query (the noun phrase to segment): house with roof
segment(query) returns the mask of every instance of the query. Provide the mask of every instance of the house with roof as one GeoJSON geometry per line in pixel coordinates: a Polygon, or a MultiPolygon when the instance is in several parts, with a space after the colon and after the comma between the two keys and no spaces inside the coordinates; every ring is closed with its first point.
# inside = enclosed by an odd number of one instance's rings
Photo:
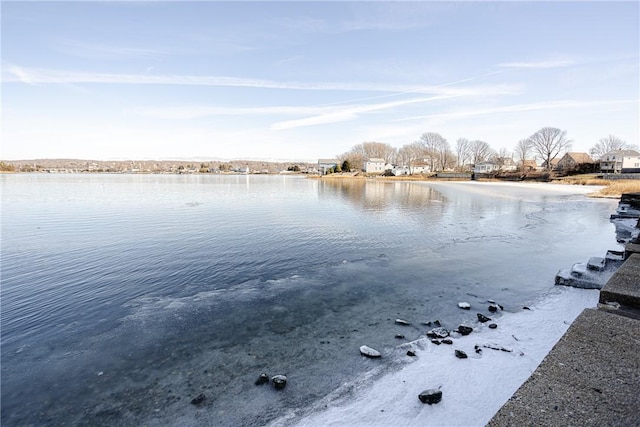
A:
{"type": "Polygon", "coordinates": [[[529,172],[532,171],[537,170],[538,168],[537,162],[534,160],[526,160],[519,162],[518,167],[521,171],[529,172]]]}
{"type": "Polygon", "coordinates": [[[500,169],[500,165],[490,162],[486,162],[484,163],[478,163],[474,165],[473,169],[473,173],[476,174],[487,174],[499,171],[500,169]]]}
{"type": "Polygon", "coordinates": [[[600,160],[600,168],[602,173],[623,173],[623,163],[626,157],[626,170],[632,169],[637,160],[634,159],[640,158],[640,153],[635,150],[614,150],[603,155],[600,160]]]}
{"type": "Polygon", "coordinates": [[[568,171],[578,169],[581,165],[593,163],[593,161],[590,156],[586,153],[580,152],[568,152],[557,162],[556,169],[564,171],[568,171]]]}
{"type": "Polygon", "coordinates": [[[371,158],[365,162],[364,169],[366,173],[377,174],[381,174],[385,172],[386,163],[384,159],[380,158],[371,158]]]}
{"type": "Polygon", "coordinates": [[[551,159],[548,163],[545,159],[542,164],[541,167],[546,170],[557,169],[557,166],[559,162],[559,159],[557,158],[553,158],[555,159],[551,159]]]}

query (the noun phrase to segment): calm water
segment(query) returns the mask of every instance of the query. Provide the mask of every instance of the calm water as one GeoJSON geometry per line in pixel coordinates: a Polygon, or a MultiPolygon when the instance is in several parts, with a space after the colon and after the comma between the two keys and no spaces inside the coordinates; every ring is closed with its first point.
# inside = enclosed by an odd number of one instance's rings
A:
{"type": "Polygon", "coordinates": [[[462,300],[478,305],[493,298],[514,312],[552,287],[556,270],[616,248],[614,230],[607,220],[617,202],[590,199],[564,190],[471,183],[421,183],[333,182],[283,176],[29,175],[0,175],[2,195],[1,313],[2,425],[262,425],[318,399],[373,367],[393,362],[398,345],[426,333],[420,322],[438,319],[451,328],[476,315],[455,307],[462,300]],[[253,384],[259,373],[287,374],[290,384],[282,392],[253,384]],[[363,343],[378,349],[388,356],[379,361],[363,359],[357,349],[363,343]],[[203,391],[208,398],[199,408],[188,402],[203,391]],[[412,327],[398,327],[393,321],[399,317],[412,321],[412,327]]]}

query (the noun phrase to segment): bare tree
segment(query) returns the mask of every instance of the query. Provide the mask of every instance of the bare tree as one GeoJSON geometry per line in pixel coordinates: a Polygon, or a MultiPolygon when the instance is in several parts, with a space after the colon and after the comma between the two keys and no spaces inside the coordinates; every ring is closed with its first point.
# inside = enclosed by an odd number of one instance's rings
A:
{"type": "Polygon", "coordinates": [[[523,166],[525,161],[529,156],[531,154],[532,150],[531,144],[529,139],[521,139],[516,145],[514,149],[514,153],[516,156],[521,166],[523,166]]]}
{"type": "Polygon", "coordinates": [[[469,154],[470,148],[470,142],[467,138],[461,137],[456,142],[456,166],[460,169],[469,161],[470,153],[469,154]]]}
{"type": "Polygon", "coordinates": [[[419,161],[424,160],[426,153],[424,146],[420,141],[405,145],[398,150],[398,159],[405,165],[409,168],[409,174],[413,174],[415,164],[419,161]]]}
{"type": "Polygon", "coordinates": [[[533,151],[539,155],[545,163],[547,171],[551,169],[551,163],[560,153],[570,149],[572,141],[566,137],[566,132],[557,128],[546,127],[539,130],[529,138],[533,151]]]}
{"type": "Polygon", "coordinates": [[[476,164],[489,159],[493,155],[493,151],[490,146],[486,141],[475,140],[470,143],[469,151],[472,164],[476,164]]]}
{"type": "Polygon", "coordinates": [[[630,144],[616,136],[610,134],[606,138],[601,138],[597,144],[590,149],[590,153],[593,159],[597,160],[603,157],[607,153],[611,151],[620,150],[633,150],[637,149],[637,146],[630,144]]]}
{"type": "Polygon", "coordinates": [[[426,154],[428,156],[431,169],[431,171],[435,171],[438,168],[443,168],[446,163],[447,153],[450,153],[450,148],[446,139],[437,133],[430,132],[423,134],[418,142],[422,144],[426,154]]]}
{"type": "Polygon", "coordinates": [[[365,143],[358,144],[351,148],[351,150],[337,157],[342,161],[348,160],[351,165],[357,165],[360,167],[364,167],[365,162],[372,158],[381,158],[387,163],[391,163],[395,160],[396,154],[396,149],[389,144],[377,142],[363,142],[365,143]]]}

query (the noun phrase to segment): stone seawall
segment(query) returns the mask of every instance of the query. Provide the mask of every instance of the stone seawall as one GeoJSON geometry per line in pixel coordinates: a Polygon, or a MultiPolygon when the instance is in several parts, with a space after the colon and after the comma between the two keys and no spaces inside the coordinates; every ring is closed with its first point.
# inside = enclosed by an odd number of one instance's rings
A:
{"type": "MultiPolygon", "coordinates": [[[[623,253],[624,262],[610,277],[600,292],[598,308],[584,310],[531,376],[489,422],[488,426],[529,426],[546,425],[605,426],[640,426],[640,244],[637,231],[633,230],[623,253]]],[[[620,205],[626,213],[637,202],[633,209],[640,207],[640,193],[631,195],[623,195],[620,205]]]]}

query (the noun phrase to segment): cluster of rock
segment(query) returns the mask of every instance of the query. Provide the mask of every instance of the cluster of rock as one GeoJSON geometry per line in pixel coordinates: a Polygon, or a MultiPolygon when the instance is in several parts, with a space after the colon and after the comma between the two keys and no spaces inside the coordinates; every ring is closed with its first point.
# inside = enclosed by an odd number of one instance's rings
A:
{"type": "MultiPolygon", "coordinates": [[[[604,257],[592,257],[586,262],[574,264],[570,269],[560,269],[555,278],[555,284],[588,289],[601,289],[611,277],[626,258],[626,251],[609,250],[604,257]]],[[[640,193],[622,194],[622,196],[615,214],[611,215],[610,221],[616,227],[616,238],[619,243],[628,244],[640,244],[640,193]]]]}
{"type": "Polygon", "coordinates": [[[275,389],[282,389],[286,386],[287,382],[287,377],[284,375],[276,375],[269,379],[269,375],[265,373],[261,373],[255,382],[255,385],[262,385],[267,384],[271,381],[272,384],[275,389]]]}
{"type": "MultiPolygon", "coordinates": [[[[451,338],[453,333],[462,336],[470,335],[474,330],[472,326],[462,324],[453,330],[449,330],[442,326],[440,320],[435,320],[421,323],[432,328],[426,332],[426,336],[430,338],[432,343],[436,345],[446,344],[451,345],[455,342],[451,338]]],[[[418,397],[421,402],[429,405],[439,403],[442,398],[442,391],[439,389],[428,389],[420,393],[418,397]]],[[[366,345],[362,345],[359,349],[361,355],[365,357],[377,359],[382,356],[378,350],[366,345]]],[[[487,308],[489,312],[494,313],[505,308],[501,305],[492,300],[488,300],[489,304],[487,308]]],[[[490,322],[492,319],[482,313],[477,313],[476,316],[479,323],[483,323],[490,322]]],[[[465,352],[459,349],[454,349],[454,356],[460,359],[465,359],[469,357],[465,352]]],[[[395,324],[403,326],[411,326],[410,322],[403,319],[395,319],[395,324]]],[[[458,307],[465,310],[471,310],[471,304],[467,302],[459,302],[458,307]]],[[[481,347],[497,350],[510,351],[503,348],[485,345],[481,347]]],[[[406,356],[415,357],[416,353],[412,350],[407,350],[406,356]]],[[[496,323],[491,323],[487,326],[492,329],[498,328],[496,323]]],[[[479,345],[475,345],[476,354],[482,351],[479,345]]],[[[403,334],[396,334],[396,338],[404,338],[403,334]]]]}

